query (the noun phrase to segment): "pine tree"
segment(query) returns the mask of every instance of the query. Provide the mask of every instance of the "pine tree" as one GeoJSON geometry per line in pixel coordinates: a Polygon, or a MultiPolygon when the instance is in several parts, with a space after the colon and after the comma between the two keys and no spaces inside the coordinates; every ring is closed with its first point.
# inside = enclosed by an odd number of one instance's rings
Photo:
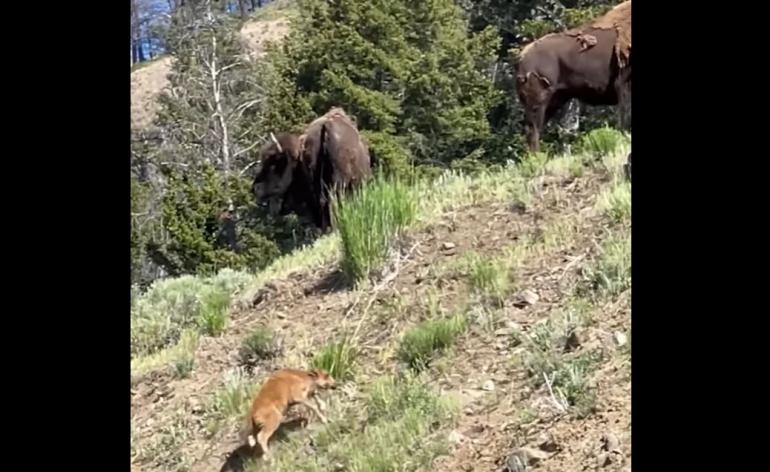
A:
{"type": "Polygon", "coordinates": [[[451,0],[429,0],[418,2],[403,0],[299,0],[300,13],[282,47],[273,53],[266,71],[271,81],[267,99],[271,122],[294,128],[337,105],[342,106],[352,114],[378,154],[393,170],[402,171],[412,162],[444,164],[472,153],[489,134],[486,112],[499,97],[491,79],[497,42],[494,30],[490,28],[477,35],[468,36],[462,10],[451,0]]]}

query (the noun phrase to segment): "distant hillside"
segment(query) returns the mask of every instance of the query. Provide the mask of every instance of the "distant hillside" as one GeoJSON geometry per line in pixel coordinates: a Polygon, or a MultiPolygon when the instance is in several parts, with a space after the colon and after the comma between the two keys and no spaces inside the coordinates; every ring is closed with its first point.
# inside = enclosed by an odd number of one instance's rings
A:
{"type": "MultiPolygon", "coordinates": [[[[173,56],[163,56],[154,60],[137,65],[131,73],[131,113],[132,127],[136,129],[147,128],[155,117],[158,110],[158,105],[156,99],[159,94],[168,83],[167,77],[173,63],[173,56]]],[[[242,28],[240,33],[249,55],[252,60],[257,60],[263,53],[266,42],[279,40],[285,36],[289,30],[289,18],[272,11],[272,19],[267,19],[263,14],[261,18],[247,22],[242,28]]]]}

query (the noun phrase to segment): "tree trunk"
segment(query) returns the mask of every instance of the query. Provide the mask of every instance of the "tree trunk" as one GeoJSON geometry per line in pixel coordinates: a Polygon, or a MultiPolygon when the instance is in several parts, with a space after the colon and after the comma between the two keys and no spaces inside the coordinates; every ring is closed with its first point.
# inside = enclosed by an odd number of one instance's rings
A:
{"type": "Polygon", "coordinates": [[[137,43],[138,54],[138,58],[139,62],[143,62],[147,59],[146,58],[142,41],[141,37],[139,37],[137,43]]]}
{"type": "Polygon", "coordinates": [[[238,0],[238,3],[240,11],[241,19],[245,21],[247,17],[247,13],[246,0],[238,0]]]}
{"type": "MultiPolygon", "coordinates": [[[[231,155],[230,150],[230,139],[228,126],[222,104],[221,87],[221,75],[222,71],[219,67],[218,54],[218,42],[215,34],[211,34],[211,56],[209,62],[209,69],[215,114],[221,138],[220,151],[225,183],[229,182],[230,166],[231,155]]],[[[210,0],[207,3],[207,20],[212,25],[214,21],[210,0]]],[[[228,210],[233,212],[233,203],[231,198],[228,198],[228,210]]]]}

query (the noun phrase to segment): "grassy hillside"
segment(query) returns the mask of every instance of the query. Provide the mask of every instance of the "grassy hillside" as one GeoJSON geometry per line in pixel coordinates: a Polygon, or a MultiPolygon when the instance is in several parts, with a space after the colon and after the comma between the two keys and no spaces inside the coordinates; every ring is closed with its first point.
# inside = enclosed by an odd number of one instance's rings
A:
{"type": "MultiPolygon", "coordinates": [[[[187,277],[157,282],[148,292],[135,296],[132,317],[132,470],[179,471],[243,470],[314,471],[428,470],[479,471],[520,470],[517,461],[543,471],[630,470],[630,184],[623,179],[622,166],[630,146],[627,138],[604,128],[584,138],[580,153],[548,159],[541,156],[472,177],[449,172],[436,181],[408,186],[382,179],[340,208],[341,228],[310,247],[280,259],[257,275],[226,270],[211,278],[187,277]],[[249,458],[239,431],[252,396],[269,371],[281,367],[308,367],[312,365],[329,368],[340,381],[340,389],[322,394],[329,425],[312,420],[306,428],[288,428],[272,442],[276,462],[269,468],[249,458]],[[367,231],[362,231],[362,215],[369,215],[367,231]]],[[[307,412],[296,406],[295,415],[307,412]]]]}

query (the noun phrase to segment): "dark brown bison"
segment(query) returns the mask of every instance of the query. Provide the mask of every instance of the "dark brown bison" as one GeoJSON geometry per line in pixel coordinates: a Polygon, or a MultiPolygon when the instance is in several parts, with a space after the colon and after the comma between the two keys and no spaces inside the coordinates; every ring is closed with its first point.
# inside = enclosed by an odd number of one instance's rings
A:
{"type": "Polygon", "coordinates": [[[304,205],[305,210],[309,212],[315,225],[325,232],[331,227],[330,208],[332,192],[343,192],[358,187],[372,175],[372,155],[351,118],[340,108],[335,107],[311,123],[302,135],[284,134],[268,143],[261,152],[261,166],[254,181],[253,190],[258,201],[268,203],[271,213],[289,210],[296,210],[304,205]]]}
{"type": "Polygon", "coordinates": [[[559,33],[548,34],[528,45],[521,52],[516,68],[517,95],[524,108],[528,144],[531,151],[535,152],[539,150],[540,135],[545,124],[570,100],[577,99],[589,105],[619,105],[620,126],[625,126],[626,108],[630,102],[631,86],[631,0],[617,6],[601,17],[582,27],[559,33]]]}

